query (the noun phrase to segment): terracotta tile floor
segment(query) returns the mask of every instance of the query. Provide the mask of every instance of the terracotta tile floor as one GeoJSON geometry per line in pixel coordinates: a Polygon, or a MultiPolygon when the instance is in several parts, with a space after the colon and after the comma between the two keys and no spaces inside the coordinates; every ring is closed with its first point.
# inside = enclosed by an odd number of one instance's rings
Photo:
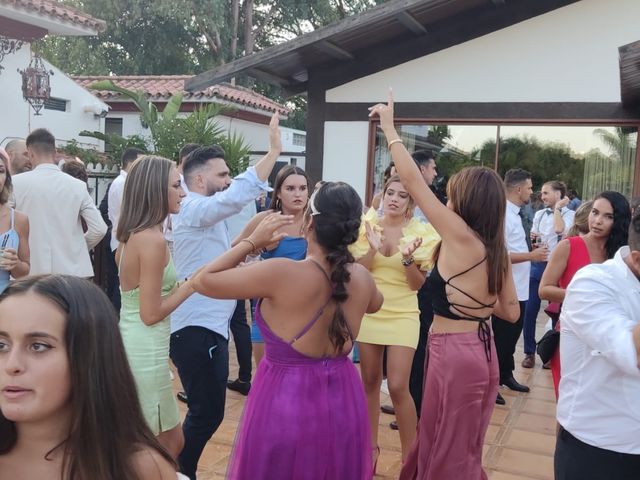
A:
{"type": "MultiPolygon", "coordinates": [[[[485,440],[483,464],[491,480],[553,480],[553,453],[555,446],[555,395],[550,371],[542,369],[538,358],[535,369],[524,369],[519,364],[523,358],[521,338],[516,353],[516,369],[513,376],[520,382],[530,386],[531,390],[528,394],[517,393],[505,388],[500,390],[507,403],[505,407],[496,405],[485,440]]],[[[224,421],[205,449],[201,458],[198,471],[199,480],[223,479],[235,436],[237,426],[242,413],[245,397],[235,392],[228,391],[224,421]]],[[[387,426],[395,418],[381,413],[380,419],[379,442],[381,449],[377,479],[393,479],[398,477],[401,465],[399,434],[387,426]]],[[[237,366],[234,344],[230,341],[230,378],[237,378],[237,366]]],[[[537,329],[537,339],[543,335],[546,317],[539,315],[537,329]]],[[[381,393],[381,403],[391,404],[389,397],[381,393]]],[[[178,402],[183,416],[186,412],[185,404],[178,402]]],[[[180,385],[177,376],[173,387],[178,392],[180,385]]]]}

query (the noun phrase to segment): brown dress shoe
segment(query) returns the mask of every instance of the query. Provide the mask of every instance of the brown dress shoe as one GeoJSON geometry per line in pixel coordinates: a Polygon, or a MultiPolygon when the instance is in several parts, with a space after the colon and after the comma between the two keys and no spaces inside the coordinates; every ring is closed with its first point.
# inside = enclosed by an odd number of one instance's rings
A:
{"type": "Polygon", "coordinates": [[[534,368],[535,364],[535,358],[534,354],[526,354],[521,364],[523,368],[534,368]]]}

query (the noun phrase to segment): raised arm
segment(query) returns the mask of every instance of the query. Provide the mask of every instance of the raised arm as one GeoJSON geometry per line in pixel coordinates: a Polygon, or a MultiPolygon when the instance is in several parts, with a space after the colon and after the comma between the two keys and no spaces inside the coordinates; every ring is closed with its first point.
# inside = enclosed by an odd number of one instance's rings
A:
{"type": "Polygon", "coordinates": [[[569,202],[569,198],[565,197],[557,202],[554,207],[553,214],[553,222],[555,234],[562,235],[569,229],[570,225],[567,225],[566,219],[562,213],[562,208],[566,207],[569,202]]]}
{"type": "Polygon", "coordinates": [[[234,268],[249,255],[270,244],[281,240],[286,234],[277,233],[282,226],[293,223],[293,216],[283,215],[279,213],[271,213],[262,220],[251,235],[241,240],[232,248],[205,266],[192,277],[194,290],[200,294],[221,299],[228,298],[232,299],[268,297],[268,291],[279,277],[261,262],[240,268],[234,268]]]}
{"type": "Polygon", "coordinates": [[[279,127],[279,115],[276,111],[272,117],[269,126],[269,150],[265,156],[256,163],[255,167],[256,174],[261,181],[266,181],[269,177],[277,159],[282,151],[281,134],[279,127]]]}
{"type": "Polygon", "coordinates": [[[232,241],[231,246],[233,247],[237,245],[241,240],[250,236],[254,231],[260,222],[268,215],[273,212],[269,211],[262,211],[264,212],[257,213],[245,226],[238,236],[232,241]]]}
{"type": "Polygon", "coordinates": [[[458,242],[474,241],[476,238],[464,221],[454,212],[441,203],[424,181],[419,169],[410,154],[401,141],[394,125],[394,106],[393,97],[390,90],[387,104],[378,104],[370,108],[370,117],[378,116],[380,120],[380,125],[385,135],[394,164],[404,186],[408,191],[418,206],[426,216],[443,239],[458,242]]]}
{"type": "Polygon", "coordinates": [[[564,301],[566,290],[558,286],[559,281],[566,268],[570,252],[570,245],[568,240],[561,240],[553,251],[541,279],[538,293],[541,299],[561,303],[564,301]]]}

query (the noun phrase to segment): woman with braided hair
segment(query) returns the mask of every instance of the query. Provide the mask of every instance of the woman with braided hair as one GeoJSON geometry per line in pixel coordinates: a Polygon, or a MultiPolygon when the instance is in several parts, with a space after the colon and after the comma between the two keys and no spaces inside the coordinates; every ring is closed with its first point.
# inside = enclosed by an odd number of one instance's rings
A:
{"type": "Polygon", "coordinates": [[[337,479],[364,480],[372,477],[372,449],[364,391],[356,369],[348,357],[364,314],[376,312],[382,304],[382,297],[368,271],[355,262],[347,247],[357,240],[363,204],[354,189],[341,182],[327,182],[311,196],[304,218],[303,232],[308,244],[306,260],[299,261],[283,258],[273,258],[237,269],[231,268],[249,253],[251,238],[244,239],[228,252],[204,268],[193,280],[196,292],[218,298],[260,298],[256,310],[256,320],[264,335],[265,355],[258,368],[245,408],[227,474],[229,479],[337,479]]]}

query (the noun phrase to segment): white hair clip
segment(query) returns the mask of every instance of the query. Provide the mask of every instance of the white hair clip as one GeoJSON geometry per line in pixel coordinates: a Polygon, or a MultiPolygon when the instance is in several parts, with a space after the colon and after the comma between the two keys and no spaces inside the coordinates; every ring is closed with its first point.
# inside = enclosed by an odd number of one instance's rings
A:
{"type": "Polygon", "coordinates": [[[315,199],[318,191],[316,190],[311,196],[309,200],[309,204],[311,211],[311,216],[314,216],[322,214],[320,213],[322,212],[318,211],[315,205],[315,199]]]}

